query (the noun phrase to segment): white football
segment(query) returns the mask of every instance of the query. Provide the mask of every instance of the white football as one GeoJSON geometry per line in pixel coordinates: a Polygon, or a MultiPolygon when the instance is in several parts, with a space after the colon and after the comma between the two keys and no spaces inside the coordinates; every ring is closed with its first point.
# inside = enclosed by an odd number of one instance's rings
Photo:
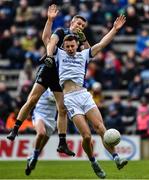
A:
{"type": "Polygon", "coordinates": [[[105,134],[104,135],[104,140],[103,138],[104,143],[111,146],[115,146],[115,145],[119,144],[120,140],[121,140],[121,136],[119,131],[115,129],[111,129],[113,128],[106,130],[105,134]]]}

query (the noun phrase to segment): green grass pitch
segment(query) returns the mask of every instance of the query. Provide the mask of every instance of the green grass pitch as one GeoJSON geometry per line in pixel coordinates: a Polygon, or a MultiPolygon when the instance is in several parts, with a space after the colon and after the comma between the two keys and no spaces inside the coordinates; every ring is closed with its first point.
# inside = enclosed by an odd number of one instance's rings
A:
{"type": "MultiPolygon", "coordinates": [[[[35,169],[30,176],[26,176],[24,173],[25,165],[26,167],[26,162],[24,161],[0,161],[0,179],[97,179],[96,175],[95,175],[90,166],[90,163],[87,161],[39,161],[35,169]]],[[[100,163],[103,169],[106,171],[108,180],[109,179],[149,179],[149,160],[143,161],[129,161],[128,165],[123,169],[121,170],[117,170],[117,169],[114,162],[110,161],[101,161],[100,163]]]]}

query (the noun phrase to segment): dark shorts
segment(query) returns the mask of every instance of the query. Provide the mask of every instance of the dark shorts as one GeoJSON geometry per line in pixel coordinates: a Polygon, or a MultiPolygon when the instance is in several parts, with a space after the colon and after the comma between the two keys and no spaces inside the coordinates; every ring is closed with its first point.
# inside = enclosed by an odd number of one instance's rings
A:
{"type": "Polygon", "coordinates": [[[57,70],[55,66],[51,68],[49,68],[45,65],[44,64],[40,66],[37,73],[36,80],[35,82],[41,85],[47,89],[48,88],[50,88],[51,91],[59,92],[63,92],[62,91],[61,87],[59,83],[59,79],[57,70]]]}

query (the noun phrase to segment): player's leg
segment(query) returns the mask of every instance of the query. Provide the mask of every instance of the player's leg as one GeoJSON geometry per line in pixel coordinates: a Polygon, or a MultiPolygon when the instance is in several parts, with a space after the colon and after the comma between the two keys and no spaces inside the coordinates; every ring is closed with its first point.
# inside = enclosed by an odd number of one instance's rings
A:
{"type": "MultiPolygon", "coordinates": [[[[93,127],[97,134],[99,134],[101,137],[103,142],[103,137],[106,130],[106,128],[105,128],[101,114],[97,107],[93,107],[93,108],[89,110],[86,114],[86,116],[91,122],[93,127]]],[[[120,158],[117,153],[116,154],[115,147],[113,146],[108,146],[103,143],[103,144],[108,151],[113,157],[114,160],[116,164],[118,169],[120,169],[124,167],[128,162],[126,159],[120,159],[120,158]]]]}
{"type": "Polygon", "coordinates": [[[67,145],[66,140],[67,124],[67,113],[66,109],[64,105],[64,97],[62,92],[53,92],[56,100],[56,102],[58,113],[57,125],[59,137],[59,144],[57,150],[59,152],[64,153],[71,156],[75,156],[75,153],[70,150],[67,145]]]}
{"type": "Polygon", "coordinates": [[[40,97],[46,89],[45,88],[45,87],[37,83],[35,83],[30,93],[26,102],[22,107],[17,117],[17,120],[15,124],[13,129],[7,137],[8,139],[13,141],[18,133],[18,130],[22,123],[27,117],[28,115],[36,104],[40,97]]]}
{"type": "Polygon", "coordinates": [[[38,121],[36,121],[34,125],[35,127],[36,132],[37,132],[35,141],[34,148],[33,159],[38,159],[38,157],[43,148],[46,144],[49,138],[47,135],[45,124],[43,120],[42,119],[38,119],[38,121]]]}
{"type": "Polygon", "coordinates": [[[27,175],[31,175],[30,174],[33,169],[35,169],[38,159],[39,156],[42,150],[46,144],[48,142],[49,138],[47,135],[45,124],[43,120],[41,119],[42,120],[38,119],[40,120],[35,121],[34,126],[37,133],[36,136],[35,141],[33,155],[32,153],[31,157],[29,157],[27,161],[27,165],[25,170],[25,174],[27,175]]]}
{"type": "Polygon", "coordinates": [[[73,121],[75,125],[79,131],[83,139],[82,145],[84,150],[86,153],[91,163],[91,165],[93,169],[97,176],[101,178],[105,178],[106,174],[105,173],[98,164],[93,154],[93,149],[91,137],[91,132],[89,127],[86,121],[84,116],[82,115],[76,115],[73,117],[73,121]]]}

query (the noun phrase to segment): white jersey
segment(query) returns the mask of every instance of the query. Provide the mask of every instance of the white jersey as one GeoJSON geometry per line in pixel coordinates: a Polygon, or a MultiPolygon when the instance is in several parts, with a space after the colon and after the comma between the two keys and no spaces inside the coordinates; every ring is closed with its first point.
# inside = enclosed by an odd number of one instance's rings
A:
{"type": "Polygon", "coordinates": [[[56,54],[56,61],[58,69],[60,82],[61,87],[66,80],[71,80],[80,86],[83,86],[84,84],[84,80],[87,68],[87,66],[91,57],[91,49],[86,49],[80,52],[75,52],[77,53],[73,56],[70,56],[63,50],[59,48],[58,47],[56,54]]]}
{"type": "Polygon", "coordinates": [[[56,119],[55,121],[57,111],[56,106],[56,104],[54,96],[52,92],[48,89],[42,94],[42,95],[38,101],[33,112],[33,118],[32,116],[33,122],[34,125],[38,120],[43,120],[46,126],[52,130],[53,131],[55,130],[56,124],[56,119]]]}

